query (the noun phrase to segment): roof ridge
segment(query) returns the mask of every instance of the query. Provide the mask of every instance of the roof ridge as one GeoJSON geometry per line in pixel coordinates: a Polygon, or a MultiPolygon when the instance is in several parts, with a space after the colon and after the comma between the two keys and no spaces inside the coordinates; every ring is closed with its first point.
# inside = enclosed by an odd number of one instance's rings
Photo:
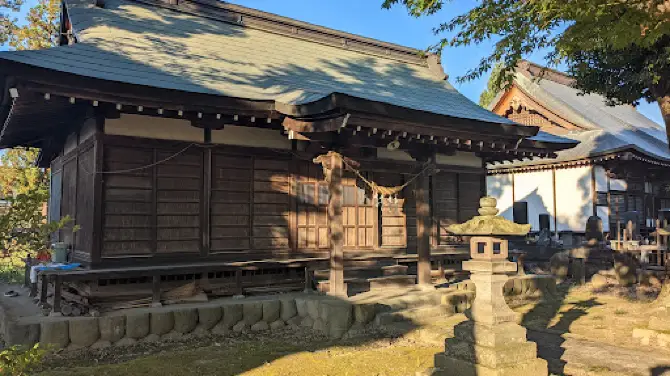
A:
{"type": "Polygon", "coordinates": [[[446,78],[437,55],[418,49],[325,27],[263,11],[217,0],[128,0],[135,2],[169,9],[180,12],[213,19],[235,25],[257,29],[282,35],[372,55],[427,67],[446,78]]]}
{"type": "Polygon", "coordinates": [[[567,74],[567,73],[551,68],[523,59],[521,59],[517,65],[517,70],[526,75],[535,78],[535,77],[555,82],[563,85],[572,87],[575,81],[576,80],[567,74]]]}

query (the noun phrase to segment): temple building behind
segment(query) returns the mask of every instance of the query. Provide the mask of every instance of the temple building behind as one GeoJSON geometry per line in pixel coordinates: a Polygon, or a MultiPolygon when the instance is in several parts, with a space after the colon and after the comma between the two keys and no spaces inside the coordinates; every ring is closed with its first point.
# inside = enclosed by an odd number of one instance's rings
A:
{"type": "Polygon", "coordinates": [[[203,0],[155,1],[111,0],[68,0],[63,3],[60,46],[44,50],[0,53],[1,123],[0,147],[30,146],[42,148],[40,165],[52,168],[50,218],[72,217],[79,230],[63,229],[54,239],[69,245],[73,259],[90,270],[91,294],[109,287],[106,281],[123,277],[124,283],[151,283],[145,271],[153,273],[155,294],[158,282],[193,276],[235,294],[245,289],[280,287],[282,282],[301,282],[310,271],[322,271],[330,290],[341,294],[356,283],[366,286],[393,281],[431,282],[431,269],[438,270],[444,261],[468,254],[458,239],[448,235],[446,226],[476,216],[479,198],[485,194],[485,163],[528,156],[552,158],[558,151],[575,146],[575,141],[540,133],[537,126],[524,126],[479,107],[456,91],[449,83],[437,57],[409,48],[349,34],[222,2],[203,0]],[[380,270],[401,263],[409,264],[410,277],[401,268],[380,270]]]}
{"type": "Polygon", "coordinates": [[[572,87],[572,79],[564,74],[524,61],[518,68],[512,87],[498,94],[489,106],[492,111],[518,123],[538,127],[545,132],[579,141],[579,145],[569,150],[559,151],[556,159],[532,158],[488,165],[487,189],[489,194],[497,198],[504,217],[531,224],[533,233],[545,228],[571,243],[584,233],[587,219],[595,214],[601,218],[606,232],[612,232],[611,238],[615,237],[617,222],[621,228],[629,221],[633,221],[642,235],[652,232],[658,219],[667,219],[666,210],[670,209],[670,158],[665,129],[641,114],[631,105],[607,106],[604,97],[595,94],[580,95],[578,90],[572,87]]]}

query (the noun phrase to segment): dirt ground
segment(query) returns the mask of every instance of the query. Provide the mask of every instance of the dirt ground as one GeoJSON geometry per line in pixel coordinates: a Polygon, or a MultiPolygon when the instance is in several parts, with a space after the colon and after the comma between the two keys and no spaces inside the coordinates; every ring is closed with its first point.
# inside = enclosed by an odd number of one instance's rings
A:
{"type": "MultiPolygon", "coordinates": [[[[434,354],[443,350],[444,338],[453,334],[453,326],[466,318],[462,315],[427,320],[422,320],[419,326],[407,333],[399,323],[397,331],[373,332],[367,338],[334,344],[321,337],[304,332],[285,331],[261,335],[252,334],[231,338],[192,339],[184,343],[156,345],[143,344],[129,349],[110,349],[103,352],[66,353],[51,355],[41,376],[126,375],[170,376],[177,375],[329,375],[335,376],[372,375],[415,375],[432,367],[434,354]]],[[[563,286],[559,289],[562,293],[558,299],[536,303],[513,303],[515,310],[520,313],[522,324],[529,329],[528,338],[537,343],[540,357],[548,360],[552,374],[603,376],[622,375],[670,375],[670,351],[643,347],[631,340],[633,328],[645,326],[653,306],[648,295],[628,289],[616,289],[605,291],[593,291],[589,285],[582,287],[563,286]]]]}

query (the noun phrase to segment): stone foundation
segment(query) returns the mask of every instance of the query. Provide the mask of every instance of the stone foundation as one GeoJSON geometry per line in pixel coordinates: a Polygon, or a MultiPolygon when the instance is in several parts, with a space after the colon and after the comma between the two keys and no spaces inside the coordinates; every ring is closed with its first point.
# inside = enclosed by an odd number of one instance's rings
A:
{"type": "MultiPolygon", "coordinates": [[[[269,297],[251,297],[243,299],[224,299],[206,303],[177,305],[119,311],[98,317],[33,317],[16,322],[5,320],[2,324],[5,342],[9,345],[32,345],[36,343],[51,344],[58,348],[74,349],[132,345],[138,342],[152,342],[177,339],[184,336],[225,335],[235,332],[255,332],[276,330],[286,327],[310,329],[334,339],[359,336],[362,328],[374,325],[380,326],[415,317],[393,317],[394,307],[372,302],[354,302],[317,294],[286,294],[269,297]]],[[[444,314],[460,313],[470,306],[475,294],[468,291],[453,291],[442,295],[442,299],[437,299],[429,304],[444,314]]]]}

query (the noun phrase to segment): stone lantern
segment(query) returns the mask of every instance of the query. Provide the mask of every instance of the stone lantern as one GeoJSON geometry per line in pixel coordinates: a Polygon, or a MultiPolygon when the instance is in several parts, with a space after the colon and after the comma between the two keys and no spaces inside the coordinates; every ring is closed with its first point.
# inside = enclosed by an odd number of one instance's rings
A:
{"type": "Polygon", "coordinates": [[[508,375],[519,376],[548,374],[546,361],[538,358],[536,344],[527,340],[525,328],[517,324],[517,314],[506,304],[503,293],[503,287],[508,278],[507,274],[517,271],[516,263],[508,261],[508,241],[503,237],[512,235],[521,236],[526,235],[530,230],[530,225],[520,225],[499,217],[495,198],[485,197],[480,200],[479,215],[465,223],[450,226],[448,230],[454,234],[471,236],[470,243],[471,260],[463,262],[463,269],[469,271],[476,288],[476,296],[471,308],[465,313],[469,320],[454,327],[454,337],[446,341],[445,352],[435,355],[435,375],[483,376],[508,375]]]}

